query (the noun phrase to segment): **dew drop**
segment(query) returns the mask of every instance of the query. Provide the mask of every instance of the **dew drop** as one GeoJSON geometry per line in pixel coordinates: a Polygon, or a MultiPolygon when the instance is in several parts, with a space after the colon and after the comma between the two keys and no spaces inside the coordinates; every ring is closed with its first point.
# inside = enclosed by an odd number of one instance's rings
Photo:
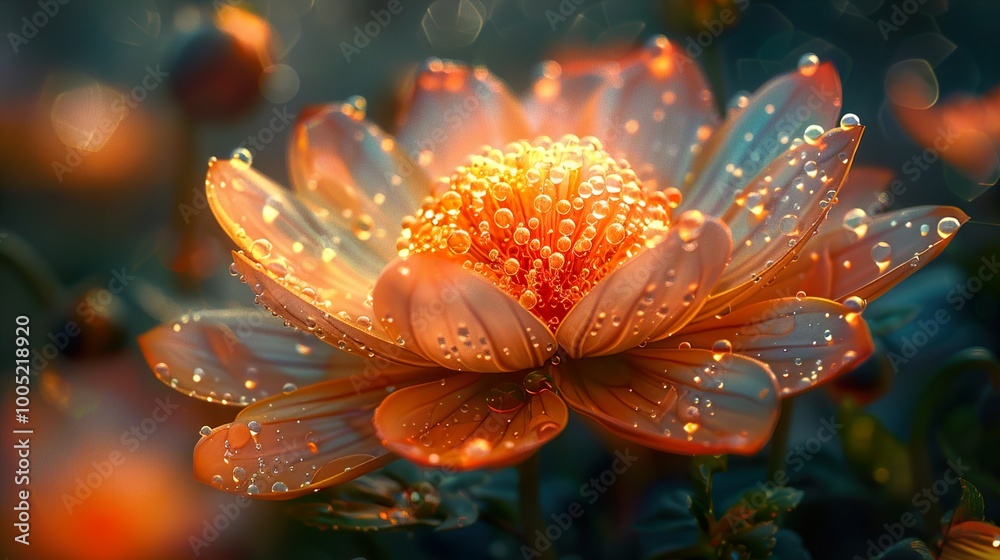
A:
{"type": "Polygon", "coordinates": [[[249,169],[252,165],[253,157],[251,152],[246,147],[241,147],[234,150],[231,154],[231,164],[238,169],[244,170],[249,169]]]}
{"type": "Polygon", "coordinates": [[[798,60],[798,71],[804,76],[811,76],[815,74],[819,68],[820,62],[818,56],[812,53],[806,53],[798,60]]]}
{"type": "Polygon", "coordinates": [[[282,388],[283,393],[287,394],[297,390],[297,386],[295,384],[288,382],[290,383],[285,383],[282,388]]]}
{"type": "Polygon", "coordinates": [[[817,145],[824,132],[823,127],[815,124],[809,126],[804,130],[803,137],[806,142],[811,145],[817,145]]]}
{"type": "Polygon", "coordinates": [[[866,212],[860,208],[854,208],[845,213],[843,220],[843,227],[855,233],[860,238],[864,237],[868,229],[866,212]]]}
{"type": "Polygon", "coordinates": [[[860,120],[856,114],[852,113],[845,113],[842,117],[840,121],[840,127],[845,130],[849,130],[861,125],[860,120]]]}
{"type": "Polygon", "coordinates": [[[797,229],[798,217],[792,214],[784,215],[779,222],[779,230],[783,235],[788,236],[795,235],[798,231],[797,229]]]}
{"type": "Polygon", "coordinates": [[[202,427],[201,427],[199,431],[199,434],[203,437],[207,437],[211,435],[212,433],[212,428],[206,425],[202,427]]]}
{"type": "Polygon", "coordinates": [[[453,253],[460,254],[464,254],[468,252],[472,244],[471,236],[464,230],[458,229],[450,234],[447,240],[448,247],[453,253]]]}
{"type": "Polygon", "coordinates": [[[943,239],[951,236],[958,230],[961,224],[955,217],[945,217],[940,220],[937,225],[937,234],[943,239]]]}
{"type": "Polygon", "coordinates": [[[880,271],[884,271],[889,265],[891,258],[891,247],[888,243],[884,242],[879,242],[874,245],[871,250],[871,256],[874,261],[879,267],[880,271]]]}

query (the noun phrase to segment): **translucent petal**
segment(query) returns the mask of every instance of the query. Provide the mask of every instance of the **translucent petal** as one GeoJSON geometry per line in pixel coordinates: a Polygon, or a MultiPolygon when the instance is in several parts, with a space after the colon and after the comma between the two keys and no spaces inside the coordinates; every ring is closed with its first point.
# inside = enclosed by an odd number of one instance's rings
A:
{"type": "Polygon", "coordinates": [[[498,468],[521,462],[561,432],[568,420],[568,411],[562,399],[548,388],[533,387],[536,391],[529,393],[522,384],[523,374],[486,375],[460,375],[398,391],[387,398],[377,410],[374,423],[385,446],[409,460],[422,465],[465,470],[486,467],[498,468]]]}
{"type": "Polygon", "coordinates": [[[283,279],[276,279],[266,271],[262,265],[251,260],[241,253],[234,253],[234,266],[236,270],[258,295],[258,302],[297,328],[308,331],[320,339],[345,351],[359,353],[363,356],[374,357],[405,365],[428,366],[431,362],[404,348],[389,338],[382,326],[367,315],[351,316],[343,312],[332,314],[326,310],[329,306],[324,303],[317,305],[302,287],[283,279]]]}
{"type": "Polygon", "coordinates": [[[776,382],[765,364],[743,356],[728,354],[716,360],[711,350],[644,348],[613,356],[570,361],[551,368],[560,393],[572,409],[594,419],[617,435],[645,446],[670,453],[691,454],[755,453],[767,442],[777,421],[779,410],[776,382]]]}
{"type": "Polygon", "coordinates": [[[746,108],[735,108],[711,137],[694,163],[684,189],[686,199],[682,208],[700,210],[709,215],[720,215],[731,202],[734,194],[740,192],[764,168],[790,146],[793,139],[802,137],[807,126],[815,124],[826,130],[834,127],[840,111],[841,89],[839,78],[831,63],[823,63],[812,73],[794,71],[775,78],[766,83],[746,101],[746,108]]]}
{"type": "Polygon", "coordinates": [[[314,201],[316,210],[324,221],[336,223],[339,229],[362,238],[387,261],[395,256],[395,243],[403,218],[417,210],[423,198],[431,193],[430,181],[421,169],[406,156],[396,140],[363,117],[363,111],[354,105],[345,103],[326,106],[303,118],[296,126],[288,157],[290,174],[294,187],[305,199],[314,201]]]}
{"type": "Polygon", "coordinates": [[[600,90],[595,100],[596,106],[584,112],[583,133],[598,137],[611,155],[627,159],[648,190],[661,190],[668,187],[681,187],[700,147],[718,124],[719,118],[704,74],[696,63],[683,54],[683,48],[661,36],[653,38],[639,56],[630,62],[600,90]]]}
{"type": "Polygon", "coordinates": [[[650,346],[675,348],[678,343],[686,342],[697,348],[709,349],[730,346],[732,352],[753,358],[767,364],[774,375],[783,397],[790,396],[828,381],[860,364],[872,354],[874,346],[868,327],[858,314],[835,302],[817,298],[792,298],[768,301],[743,307],[720,318],[712,318],[690,325],[667,341],[661,341],[650,346]]]}
{"type": "Polygon", "coordinates": [[[211,402],[239,406],[243,406],[273,395],[281,394],[288,383],[300,387],[337,377],[363,373],[369,361],[356,354],[340,351],[310,335],[284,326],[281,321],[259,309],[200,310],[159,326],[141,336],[138,341],[147,361],[161,381],[182,392],[211,402]]]}
{"type": "Polygon", "coordinates": [[[413,161],[425,168],[432,178],[448,175],[471,154],[478,153],[481,146],[502,147],[513,141],[528,138],[530,129],[517,97],[511,94],[506,85],[484,68],[474,68],[450,61],[431,59],[418,72],[399,126],[398,139],[413,161]]]}
{"type": "Polygon", "coordinates": [[[574,358],[612,354],[633,348],[643,342],[665,337],[679,329],[693,317],[725,268],[731,246],[728,229],[714,218],[699,223],[696,231],[687,226],[676,224],[659,244],[633,258],[600,282],[570,311],[557,332],[558,344],[574,358]]]}
{"type": "Polygon", "coordinates": [[[391,337],[404,341],[407,348],[449,369],[482,372],[514,371],[539,366],[556,351],[555,340],[544,324],[512,298],[482,276],[465,269],[460,264],[427,252],[395,261],[389,265],[379,278],[373,291],[376,316],[391,337]]]}
{"type": "Polygon", "coordinates": [[[373,251],[353,233],[338,229],[333,222],[319,219],[304,201],[294,194],[278,186],[249,166],[236,160],[219,160],[211,163],[206,181],[208,201],[219,223],[230,237],[249,257],[265,266],[271,275],[315,292],[317,301],[331,300],[334,310],[357,315],[365,312],[364,303],[371,286],[381,268],[380,259],[372,259],[373,251]]]}
{"type": "Polygon", "coordinates": [[[375,435],[372,420],[374,408],[398,386],[441,378],[441,370],[408,370],[401,377],[388,373],[374,377],[364,384],[348,378],[325,382],[260,401],[244,409],[233,422],[217,427],[200,440],[194,450],[195,479],[225,491],[266,499],[288,499],[359,477],[394,460],[375,435]]]}

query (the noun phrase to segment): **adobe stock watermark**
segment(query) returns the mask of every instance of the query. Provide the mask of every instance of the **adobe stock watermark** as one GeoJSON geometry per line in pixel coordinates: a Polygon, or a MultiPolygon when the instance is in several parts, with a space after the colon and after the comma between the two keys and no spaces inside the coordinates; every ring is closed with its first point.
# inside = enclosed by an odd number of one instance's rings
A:
{"type": "MultiPolygon", "coordinates": [[[[901,171],[908,179],[913,184],[940,159],[942,154],[952,148],[960,135],[949,125],[947,128],[939,127],[931,145],[905,162],[901,167],[901,171]]],[[[885,192],[874,192],[874,202],[865,209],[870,217],[891,206],[897,198],[905,195],[908,190],[906,184],[902,179],[894,179],[885,192]]]]}
{"type": "MultiPolygon", "coordinates": [[[[122,96],[113,102],[112,110],[115,115],[120,115],[120,118],[102,120],[91,132],[92,137],[90,142],[96,145],[102,145],[117,129],[120,122],[125,119],[130,111],[146,100],[150,92],[158,88],[169,75],[169,73],[161,70],[159,64],[145,67],[146,73],[141,79],[139,84],[132,88],[126,96],[122,96]]],[[[52,168],[58,181],[62,182],[65,175],[71,173],[81,164],[89,152],[83,152],[68,146],[64,161],[52,161],[52,168]]]]}
{"type": "MultiPolygon", "coordinates": [[[[111,271],[111,278],[105,287],[90,292],[75,308],[76,316],[89,326],[98,316],[104,315],[107,308],[130,284],[137,277],[129,273],[125,266],[111,271]]],[[[69,320],[60,328],[47,334],[48,341],[41,346],[33,348],[31,355],[32,372],[43,372],[53,360],[70,345],[71,341],[82,333],[81,324],[74,320],[69,320]]]]}
{"type": "MultiPolygon", "coordinates": [[[[565,511],[551,514],[552,522],[543,529],[536,529],[534,534],[527,537],[534,536],[533,546],[522,545],[520,551],[523,559],[539,558],[554,545],[573,524],[576,520],[583,516],[585,512],[584,505],[579,501],[573,501],[566,507],[565,511]]],[[[619,477],[623,474],[638,460],[638,456],[632,456],[628,448],[623,451],[615,450],[615,458],[610,466],[596,476],[592,477],[579,488],[579,496],[589,505],[595,504],[604,493],[618,481],[619,477]]]]}
{"type": "Polygon", "coordinates": [[[826,443],[834,439],[845,426],[837,422],[835,416],[828,419],[820,419],[820,426],[815,435],[789,449],[786,453],[784,459],[784,467],[777,469],[768,481],[757,481],[756,486],[762,492],[743,496],[740,501],[738,509],[730,508],[724,520],[730,523],[734,527],[745,525],[750,513],[757,511],[766,506],[768,497],[778,489],[787,486],[791,479],[789,475],[789,469],[794,473],[800,472],[808,462],[817,456],[826,443]]]}
{"type": "Polygon", "coordinates": [[[133,453],[158,430],[159,425],[167,421],[180,406],[171,402],[170,396],[162,399],[156,398],[154,407],[149,415],[137,424],[130,426],[120,437],[121,449],[115,449],[108,453],[105,458],[91,462],[92,470],[83,476],[75,478],[76,486],[73,491],[64,493],[61,498],[63,504],[70,515],[97,491],[113,476],[117,468],[124,464],[127,458],[126,453],[133,453]]]}
{"type": "MultiPolygon", "coordinates": [[[[289,112],[287,106],[272,108],[272,115],[267,124],[254,133],[249,135],[237,145],[236,149],[244,148],[250,151],[252,156],[258,155],[295,121],[295,116],[289,112]]],[[[184,202],[178,204],[178,210],[185,225],[189,225],[192,219],[198,216],[203,211],[208,208],[208,204],[204,187],[192,187],[190,203],[184,202]]]]}
{"type": "Polygon", "coordinates": [[[890,34],[897,31],[911,19],[928,0],[903,0],[903,1],[892,5],[890,16],[888,20],[880,18],[876,23],[879,30],[883,37],[884,41],[888,41],[890,34]]]}
{"type": "Polygon", "coordinates": [[[60,13],[61,7],[68,4],[70,0],[39,0],[36,5],[39,9],[29,16],[25,16],[20,19],[21,26],[18,33],[14,31],[8,32],[7,37],[15,54],[19,53],[21,47],[37,36],[38,32],[60,13]]]}
{"type": "Polygon", "coordinates": [[[703,30],[692,36],[688,36],[685,42],[685,51],[691,59],[696,59],[702,55],[705,49],[711,46],[722,34],[728,25],[732,25],[737,19],[740,13],[744,12],[750,4],[750,0],[734,0],[735,11],[727,7],[719,11],[717,18],[701,21],[703,30]]]}
{"type": "MultiPolygon", "coordinates": [[[[931,318],[918,320],[916,331],[911,334],[901,337],[899,352],[888,352],[886,356],[895,373],[899,373],[900,367],[906,365],[935,337],[944,330],[944,325],[948,324],[952,318],[948,308],[939,308],[931,318]]],[[[963,282],[958,284],[946,294],[946,301],[952,304],[954,311],[961,311],[982,290],[986,283],[994,279],[1000,271],[1000,261],[995,253],[989,257],[984,256],[980,260],[981,264],[976,275],[968,278],[963,282]]]]}
{"type": "Polygon", "coordinates": [[[555,10],[551,9],[547,9],[544,13],[546,19],[552,31],[556,31],[559,25],[566,22],[571,17],[585,4],[587,0],[561,0],[555,10]]]}
{"type": "Polygon", "coordinates": [[[403,11],[404,5],[402,0],[389,0],[383,9],[374,9],[370,11],[371,19],[362,26],[354,26],[354,35],[351,42],[343,41],[339,45],[342,53],[348,65],[352,62],[352,58],[358,55],[392,22],[393,18],[403,11]]]}
{"type": "MultiPolygon", "coordinates": [[[[941,478],[914,494],[910,502],[913,508],[921,515],[926,515],[949,491],[952,487],[958,484],[963,476],[970,471],[971,467],[962,464],[960,457],[954,461],[947,461],[949,467],[941,478]]],[[[905,536],[906,530],[917,525],[920,520],[911,510],[902,514],[898,521],[883,524],[884,531],[881,535],[867,541],[868,546],[864,557],[855,554],[851,560],[868,560],[877,558],[905,536]]]]}

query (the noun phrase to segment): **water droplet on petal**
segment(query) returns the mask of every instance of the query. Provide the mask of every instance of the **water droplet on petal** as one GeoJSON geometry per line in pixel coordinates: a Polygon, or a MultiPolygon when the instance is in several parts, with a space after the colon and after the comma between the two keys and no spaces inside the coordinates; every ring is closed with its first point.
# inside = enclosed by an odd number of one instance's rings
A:
{"type": "Polygon", "coordinates": [[[285,383],[282,388],[283,393],[287,394],[297,390],[297,386],[295,384],[288,382],[290,383],[285,383]]]}
{"type": "Polygon", "coordinates": [[[860,118],[855,114],[851,113],[847,113],[842,116],[840,123],[840,127],[845,130],[849,130],[854,128],[860,125],[860,118]]]}
{"type": "Polygon", "coordinates": [[[253,159],[252,153],[246,147],[241,147],[234,150],[231,155],[231,164],[238,169],[246,170],[251,167],[253,159]]]}
{"type": "Polygon", "coordinates": [[[811,145],[816,145],[824,133],[823,127],[815,124],[808,126],[803,133],[803,137],[806,142],[811,145]]]}
{"type": "Polygon", "coordinates": [[[812,53],[806,53],[798,60],[798,71],[804,76],[811,76],[815,74],[819,67],[820,63],[818,56],[812,53]]]}
{"type": "Polygon", "coordinates": [[[945,217],[938,222],[937,229],[938,235],[943,239],[951,236],[958,230],[961,224],[955,217],[945,217]]]}

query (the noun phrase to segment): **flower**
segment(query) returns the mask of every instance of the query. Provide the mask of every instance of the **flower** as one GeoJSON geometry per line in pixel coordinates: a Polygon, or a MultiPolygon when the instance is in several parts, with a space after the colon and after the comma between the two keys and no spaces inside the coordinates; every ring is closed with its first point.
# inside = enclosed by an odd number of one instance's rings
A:
{"type": "Polygon", "coordinates": [[[196,397],[247,406],[232,423],[204,430],[195,451],[195,477],[222,489],[267,498],[287,498],[356,478],[401,456],[420,465],[459,470],[516,464],[561,433],[571,408],[627,440],[678,454],[754,453],[766,443],[777,421],[780,400],[828,380],[868,358],[874,344],[860,312],[872,300],[940,253],[967,216],[955,208],[921,207],[868,217],[859,209],[841,213],[834,224],[827,215],[864,196],[864,184],[842,189],[864,128],[849,114],[840,119],[840,83],[832,66],[808,54],[795,71],[768,82],[752,96],[741,96],[722,120],[700,69],[662,36],[624,61],[563,69],[548,62],[522,104],[487,70],[434,59],[419,72],[395,138],[366,120],[363,99],[310,112],[296,127],[288,155],[294,191],[286,191],[253,169],[246,150],[210,164],[206,182],[209,203],[220,224],[239,247],[231,272],[252,287],[257,300],[299,333],[244,311],[205,311],[159,327],[140,341],[159,378],[196,397]]]}

